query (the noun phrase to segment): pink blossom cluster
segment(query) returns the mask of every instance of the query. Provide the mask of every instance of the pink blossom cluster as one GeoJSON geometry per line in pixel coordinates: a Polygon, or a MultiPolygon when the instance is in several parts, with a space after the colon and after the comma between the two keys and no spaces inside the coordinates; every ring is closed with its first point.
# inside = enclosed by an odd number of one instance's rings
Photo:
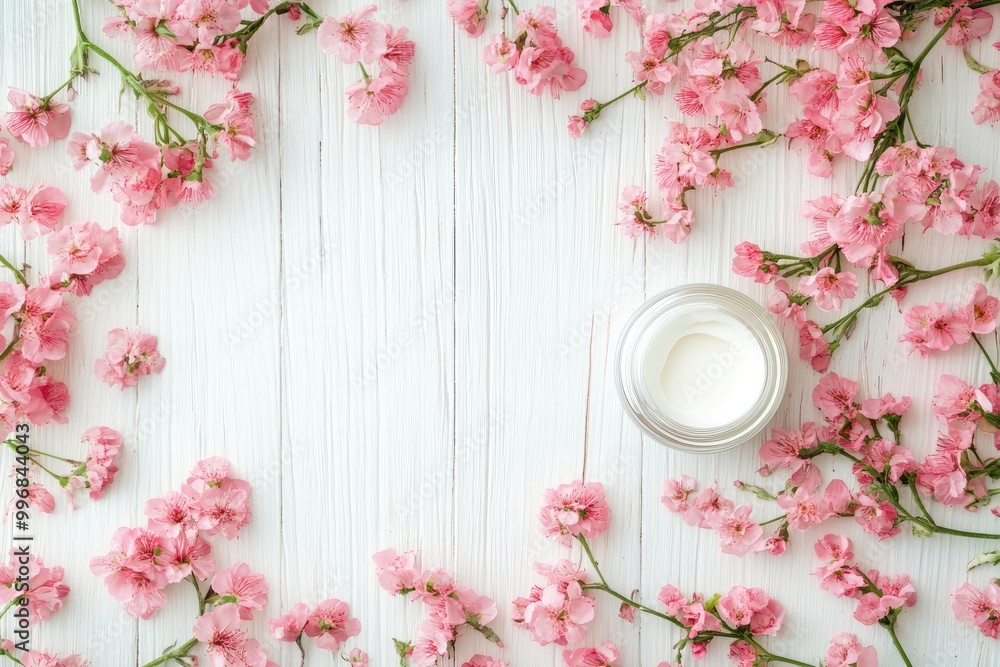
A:
{"type": "Polygon", "coordinates": [[[858,604],[853,617],[864,625],[874,625],[886,619],[892,624],[903,609],[914,606],[917,600],[917,593],[906,574],[893,577],[881,574],[876,570],[863,571],[854,561],[853,546],[851,540],[841,535],[829,534],[816,542],[814,549],[822,564],[813,572],[821,581],[820,587],[838,597],[856,598],[858,604]]]}
{"type": "MultiPolygon", "coordinates": [[[[740,632],[752,636],[772,636],[777,634],[785,619],[782,605],[758,588],[733,587],[726,595],[712,599],[711,604],[700,592],[687,597],[676,587],[668,584],[662,587],[657,598],[667,615],[677,620],[687,631],[688,638],[693,640],[703,632],[720,632],[724,622],[740,632]]],[[[752,667],[761,657],[756,647],[742,639],[730,643],[729,658],[738,667],[752,667]]],[[[706,656],[711,638],[709,634],[708,639],[690,643],[692,654],[698,661],[706,656]]]]}
{"type": "MultiPolygon", "coordinates": [[[[11,110],[6,113],[6,123],[8,132],[16,139],[34,148],[46,147],[52,140],[59,140],[68,136],[71,123],[70,109],[68,105],[54,100],[43,100],[20,89],[10,88],[7,98],[11,110]]],[[[13,157],[7,152],[7,157],[1,161],[6,164],[5,172],[9,170],[13,157]]],[[[5,139],[3,145],[10,150],[5,139]]]]}
{"type": "Polygon", "coordinates": [[[120,274],[125,264],[117,229],[105,230],[94,222],[80,221],[64,225],[62,218],[68,201],[61,191],[52,186],[34,186],[29,191],[12,184],[0,185],[0,224],[17,223],[25,240],[48,234],[48,253],[52,260],[52,269],[48,275],[39,276],[35,285],[29,284],[23,273],[4,259],[7,269],[14,273],[17,282],[0,282],[0,332],[13,324],[13,333],[9,340],[0,334],[0,342],[6,350],[0,359],[0,422],[11,431],[22,418],[39,425],[54,421],[63,423],[70,396],[64,384],[53,379],[46,369],[46,363],[63,359],[67,355],[70,333],[77,320],[67,308],[66,295],[88,296],[95,286],[120,274]]]}
{"type": "MultiPolygon", "coordinates": [[[[802,105],[804,118],[792,122],[785,131],[792,148],[807,148],[809,152],[807,167],[810,174],[827,178],[832,174],[834,158],[841,153],[860,161],[867,160],[873,152],[875,139],[900,112],[899,103],[877,92],[879,81],[872,79],[865,56],[849,55],[842,60],[836,73],[821,68],[811,70],[790,84],[789,91],[802,105]]],[[[854,11],[849,5],[828,0],[823,6],[840,4],[849,11],[854,11]]],[[[827,31],[835,30],[836,22],[830,23],[821,22],[827,31]]],[[[890,19],[892,25],[899,25],[890,19]]]]}
{"type": "Polygon", "coordinates": [[[714,152],[722,147],[723,140],[716,128],[696,128],[671,122],[670,130],[654,160],[654,174],[661,193],[661,219],[656,221],[647,209],[646,192],[637,186],[628,186],[622,191],[620,207],[623,216],[618,223],[626,234],[633,237],[646,233],[665,236],[675,243],[681,243],[689,236],[694,217],[684,200],[686,193],[699,187],[711,187],[717,190],[733,186],[732,174],[718,166],[714,152]]]}
{"type": "Polygon", "coordinates": [[[813,422],[807,422],[799,430],[774,429],[771,438],[762,445],[760,455],[766,466],[760,470],[766,475],[779,468],[791,469],[793,482],[818,478],[819,474],[811,459],[823,451],[819,444],[848,451],[859,461],[851,468],[862,489],[849,497],[851,501],[840,513],[853,513],[856,521],[865,531],[883,540],[900,532],[897,509],[876,486],[869,488],[876,481],[875,474],[894,485],[905,477],[909,480],[918,469],[913,453],[888,437],[877,434],[877,428],[880,423],[893,434],[898,433],[899,421],[912,404],[908,396],[898,399],[891,394],[857,401],[859,388],[856,383],[832,373],[821,378],[812,395],[813,402],[823,415],[824,425],[819,427],[813,422]]]}
{"type": "MultiPolygon", "coordinates": [[[[854,506],[852,494],[841,480],[832,480],[821,493],[818,489],[821,480],[818,474],[803,474],[793,478],[792,482],[776,496],[765,496],[774,501],[786,512],[776,532],[767,536],[762,526],[751,519],[752,509],[750,505],[737,506],[730,500],[721,495],[716,483],[699,492],[695,480],[687,475],[665,482],[660,500],[669,510],[680,514],[687,524],[714,530],[719,534],[721,552],[743,557],[749,553],[766,551],[772,555],[781,555],[786,551],[789,538],[788,528],[804,531],[833,517],[848,515],[854,506]]],[[[738,481],[737,487],[749,490],[756,489],[738,481]]]]}
{"type": "Polygon", "coordinates": [[[89,498],[96,501],[100,499],[113,482],[118,471],[117,458],[123,445],[123,438],[120,432],[104,426],[95,426],[84,432],[82,440],[87,444],[88,453],[81,470],[76,471],[66,488],[76,487],[89,489],[89,498]]]}
{"type": "Polygon", "coordinates": [[[530,94],[539,95],[548,92],[553,98],[559,98],[562,92],[575,92],[585,83],[587,76],[584,70],[574,65],[575,54],[560,38],[555,24],[556,12],[554,7],[540,5],[519,12],[514,23],[514,35],[510,39],[505,32],[494,35],[483,51],[482,58],[496,73],[511,72],[516,83],[525,87],[530,94]]]}
{"type": "Polygon", "coordinates": [[[136,385],[140,377],[162,372],[165,365],[165,359],[159,352],[157,346],[157,336],[149,334],[145,334],[139,329],[132,330],[117,328],[108,332],[107,337],[108,344],[103,356],[95,361],[94,371],[98,379],[112,387],[117,386],[123,390],[127,387],[136,385]]]}
{"type": "Polygon", "coordinates": [[[614,667],[618,666],[619,652],[614,643],[606,642],[599,647],[586,647],[573,650],[564,650],[562,656],[566,667],[614,667]]]}
{"type": "Polygon", "coordinates": [[[57,187],[42,185],[36,185],[27,189],[8,183],[0,187],[0,225],[16,224],[20,229],[23,240],[30,240],[47,234],[61,227],[63,214],[69,201],[57,187]]]}
{"type": "Polygon", "coordinates": [[[973,624],[986,636],[996,639],[1000,634],[1000,585],[990,581],[982,591],[968,583],[963,584],[954,594],[951,605],[956,619],[973,624]]]}
{"type": "Polygon", "coordinates": [[[97,223],[89,221],[72,222],[47,238],[48,253],[54,262],[48,278],[49,285],[52,289],[66,291],[78,296],[88,296],[96,285],[118,277],[124,269],[125,263],[121,253],[122,243],[117,228],[103,229],[97,223]]]}
{"type": "MultiPolygon", "coordinates": [[[[122,121],[112,121],[95,134],[73,133],[66,148],[77,171],[89,166],[98,169],[91,179],[91,187],[94,192],[109,192],[120,206],[120,219],[127,225],[153,224],[161,210],[185,203],[195,205],[214,197],[214,189],[207,177],[217,153],[200,141],[158,146],[146,141],[128,124],[122,121]]],[[[226,146],[232,160],[246,160],[255,144],[254,120],[250,109],[254,95],[231,89],[222,102],[211,105],[204,113],[205,122],[210,123],[211,134],[217,144],[226,146]]]]}
{"type": "Polygon", "coordinates": [[[597,538],[607,530],[610,524],[611,510],[605,498],[604,487],[599,483],[585,483],[579,480],[544,490],[539,517],[542,533],[547,536],[555,539],[565,546],[569,546],[574,538],[581,537],[589,539],[597,538]]]}
{"type": "Polygon", "coordinates": [[[620,7],[638,24],[642,24],[645,17],[645,11],[640,0],[575,0],[575,4],[578,11],[581,25],[585,32],[598,39],[608,37],[613,27],[611,11],[612,7],[620,7]]]}
{"type": "Polygon", "coordinates": [[[584,642],[587,634],[587,626],[595,617],[595,604],[593,598],[587,595],[583,588],[588,582],[588,573],[565,559],[553,565],[535,563],[534,570],[546,580],[543,586],[533,586],[529,595],[516,598],[512,604],[511,619],[515,625],[531,632],[535,641],[543,646],[553,643],[562,646],[584,642]]]}
{"type": "Polygon", "coordinates": [[[48,567],[35,555],[20,549],[11,550],[9,561],[0,565],[0,604],[6,605],[0,616],[4,616],[15,606],[18,610],[18,642],[8,639],[0,639],[0,654],[25,667],[89,667],[90,663],[78,654],[61,656],[34,649],[24,649],[29,642],[24,640],[28,632],[26,628],[48,619],[60,610],[70,590],[63,581],[64,573],[62,567],[48,567]]]}
{"type": "Polygon", "coordinates": [[[391,25],[375,21],[376,5],[369,5],[338,18],[327,16],[318,28],[318,44],[325,53],[337,56],[342,63],[356,65],[361,69],[362,79],[346,89],[348,117],[356,123],[364,125],[380,125],[386,118],[399,110],[409,90],[407,81],[415,51],[414,42],[408,39],[406,27],[397,29],[391,25]],[[378,64],[380,69],[373,77],[364,67],[378,64]]]}
{"type": "Polygon", "coordinates": [[[468,662],[463,663],[461,667],[509,667],[508,663],[504,661],[480,654],[476,654],[468,662]]]}
{"type": "Polygon", "coordinates": [[[417,639],[413,643],[396,642],[401,658],[408,656],[413,667],[430,667],[446,656],[459,637],[462,626],[466,625],[482,634],[489,640],[502,647],[499,637],[486,626],[496,618],[498,612],[495,603],[488,597],[480,595],[470,588],[459,586],[452,576],[439,567],[422,571],[416,568],[416,555],[412,552],[397,553],[395,549],[390,548],[377,553],[373,557],[380,586],[393,595],[413,595],[413,599],[423,602],[429,616],[419,625],[417,639]]]}
{"type": "MultiPolygon", "coordinates": [[[[942,427],[937,438],[935,450],[927,456],[916,473],[916,483],[944,505],[962,505],[971,510],[990,502],[992,497],[986,483],[988,478],[982,471],[996,460],[971,455],[977,429],[987,433],[997,442],[1000,419],[1000,387],[993,383],[985,383],[977,387],[971,386],[956,376],[944,375],[938,381],[932,403],[935,414],[942,427]]],[[[994,507],[993,513],[1000,517],[1000,508],[994,507]]]]}
{"type": "MultiPolygon", "coordinates": [[[[0,177],[5,177],[9,175],[13,169],[15,154],[8,139],[4,136],[0,136],[0,177]]],[[[2,126],[0,126],[0,131],[2,131],[2,126]]]]}
{"type": "Polygon", "coordinates": [[[878,667],[877,650],[872,646],[862,646],[855,635],[850,633],[840,633],[833,637],[825,657],[826,661],[826,667],[878,667]]]}
{"type": "Polygon", "coordinates": [[[12,549],[7,563],[0,565],[0,604],[6,605],[15,601],[27,610],[27,622],[30,627],[48,619],[60,610],[70,589],[63,581],[64,571],[62,567],[47,567],[38,556],[12,549]]]}
{"type": "MultiPolygon", "coordinates": [[[[324,649],[336,654],[340,649],[343,642],[360,634],[361,624],[358,619],[351,617],[349,605],[341,600],[333,598],[323,601],[313,609],[304,603],[296,603],[288,613],[269,620],[270,634],[279,641],[302,645],[303,636],[316,639],[317,648],[324,649]]],[[[368,657],[362,650],[354,648],[350,656],[350,664],[368,665],[368,657]]]]}
{"type": "Polygon", "coordinates": [[[91,572],[102,578],[113,598],[123,603],[127,612],[137,618],[148,619],[168,603],[164,591],[169,585],[193,576],[199,581],[210,581],[217,605],[211,617],[201,622],[205,634],[224,626],[236,634],[244,634],[238,628],[240,619],[249,620],[267,601],[267,585],[262,576],[251,572],[246,564],[240,563],[230,568],[217,570],[212,548],[206,537],[220,535],[231,541],[249,523],[251,512],[249,506],[250,484],[232,476],[232,465],[222,457],[212,457],[197,463],[181,489],[150,500],[145,504],[146,528],[121,527],[114,533],[112,550],[90,561],[91,572]]]}
{"type": "Polygon", "coordinates": [[[898,340],[911,344],[911,352],[918,352],[922,356],[926,356],[931,350],[948,351],[952,346],[967,343],[973,336],[990,334],[996,330],[997,324],[996,317],[1000,304],[1000,300],[988,294],[985,285],[979,283],[974,288],[968,302],[962,306],[953,309],[944,303],[936,302],[926,305],[912,306],[905,314],[903,320],[909,330],[900,336],[898,340]]]}
{"type": "Polygon", "coordinates": [[[227,36],[241,28],[241,10],[248,6],[260,15],[268,10],[268,0],[180,0],[168,3],[148,2],[133,0],[112,0],[119,13],[106,19],[103,30],[109,37],[129,39],[135,43],[134,61],[137,68],[177,72],[198,71],[221,75],[229,81],[237,81],[245,59],[245,44],[227,36]]]}

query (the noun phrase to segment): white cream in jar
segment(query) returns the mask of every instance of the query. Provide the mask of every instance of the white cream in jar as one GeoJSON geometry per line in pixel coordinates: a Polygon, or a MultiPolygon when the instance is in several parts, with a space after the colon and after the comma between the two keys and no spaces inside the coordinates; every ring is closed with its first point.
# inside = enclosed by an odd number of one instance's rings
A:
{"type": "Polygon", "coordinates": [[[783,397],[787,381],[788,361],[781,335],[772,317],[757,303],[735,290],[711,284],[694,284],[675,288],[652,298],[642,305],[626,325],[618,348],[616,371],[618,387],[627,414],[648,434],[668,446],[695,453],[720,451],[739,445],[761,432],[776,412],[783,397]]]}
{"type": "Polygon", "coordinates": [[[766,371],[763,350],[748,328],[731,316],[720,312],[695,310],[666,321],[654,335],[645,352],[643,370],[646,387],[659,410],[665,417],[684,425],[702,428],[723,426],[745,415],[759,399],[764,388],[766,371]]]}

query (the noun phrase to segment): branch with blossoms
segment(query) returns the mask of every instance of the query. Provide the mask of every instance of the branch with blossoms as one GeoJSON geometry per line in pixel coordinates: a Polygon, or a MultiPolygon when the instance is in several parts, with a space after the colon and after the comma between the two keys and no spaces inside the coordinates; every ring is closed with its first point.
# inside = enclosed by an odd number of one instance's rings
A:
{"type": "MultiPolygon", "coordinates": [[[[791,471],[783,490],[774,494],[762,487],[738,482],[736,486],[777,505],[784,513],[762,522],[752,520],[750,505],[738,506],[720,495],[715,485],[698,494],[694,480],[687,476],[665,482],[662,501],[670,510],[681,513],[686,523],[716,530],[721,535],[723,551],[737,555],[765,551],[778,556],[786,551],[790,528],[803,531],[835,517],[853,517],[864,530],[882,540],[900,534],[902,526],[909,523],[915,535],[927,537],[936,534],[1000,540],[1000,534],[964,530],[943,525],[932,515],[922,496],[930,496],[942,504],[974,510],[989,503],[1000,490],[988,488],[987,481],[1000,478],[1000,458],[982,455],[975,441],[977,430],[996,438],[1000,416],[992,406],[1000,406],[1000,387],[992,383],[973,388],[954,376],[942,376],[933,402],[935,413],[942,425],[936,450],[918,464],[912,452],[899,444],[901,420],[912,404],[908,397],[897,399],[892,394],[858,401],[858,384],[829,373],[813,391],[813,402],[823,415],[823,426],[808,422],[794,430],[776,428],[760,450],[762,475],[769,476],[779,468],[791,471]],[[818,490],[822,480],[813,460],[828,453],[852,461],[852,471],[861,489],[852,493],[841,479],[831,480],[822,494],[818,490]],[[765,536],[764,526],[779,525],[774,535],[765,536]],[[912,499],[912,507],[902,501],[907,495],[912,499]]],[[[993,508],[993,514],[1000,516],[1000,508],[993,508]]]]}
{"type": "MultiPolygon", "coordinates": [[[[415,552],[398,553],[395,549],[390,548],[372,555],[380,586],[392,595],[406,597],[412,594],[414,600],[423,602],[428,612],[428,618],[420,624],[415,642],[392,639],[402,667],[429,667],[439,664],[439,660],[452,652],[464,625],[469,627],[500,648],[504,646],[499,636],[487,625],[497,617],[497,607],[491,599],[477,593],[471,588],[459,586],[452,576],[439,567],[422,571],[417,569],[415,552]]],[[[484,657],[484,667],[507,667],[501,662],[495,663],[484,657]]]]}
{"type": "MultiPolygon", "coordinates": [[[[232,88],[221,101],[200,113],[175,100],[181,89],[170,80],[144,77],[143,69],[177,72],[197,70],[237,82],[250,41],[270,17],[286,16],[295,22],[306,16],[299,34],[316,30],[321,49],[359,67],[361,80],[347,89],[348,117],[360,124],[377,125],[399,109],[408,91],[407,80],[415,46],[407,37],[407,30],[372,20],[374,4],[338,19],[320,16],[305,3],[284,1],[271,8],[258,0],[248,3],[260,16],[253,20],[241,19],[248,0],[186,0],[175,3],[112,2],[119,12],[104,23],[105,35],[135,41],[134,70],[125,65],[89,37],[83,27],[78,0],[71,0],[76,40],[71,53],[69,77],[54,90],[41,97],[13,88],[8,95],[7,129],[14,138],[35,148],[70,136],[70,105],[56,99],[61,94],[69,100],[75,99],[77,82],[97,72],[92,61],[98,58],[119,73],[123,90],[132,93],[153,122],[153,142],[147,141],[122,120],[109,123],[96,133],[74,132],[67,147],[76,169],[97,168],[90,185],[95,192],[109,192],[121,207],[120,219],[128,225],[152,224],[161,210],[183,204],[196,205],[215,196],[210,174],[220,146],[227,150],[231,161],[248,159],[257,142],[252,107],[254,95],[232,88]]],[[[0,177],[10,172],[14,156],[8,141],[0,137],[0,177]]]]}
{"type": "MultiPolygon", "coordinates": [[[[336,655],[341,648],[342,642],[360,634],[361,625],[359,620],[351,617],[348,604],[335,598],[322,601],[317,607],[311,609],[306,603],[296,603],[288,613],[269,620],[270,634],[279,641],[296,644],[300,651],[302,666],[306,661],[306,650],[303,638],[316,638],[315,644],[317,648],[324,649],[336,655]]],[[[342,659],[350,665],[368,666],[368,655],[359,648],[353,648],[349,654],[341,654],[342,659]]]]}
{"type": "MultiPolygon", "coordinates": [[[[586,72],[574,64],[575,54],[560,38],[555,24],[556,12],[554,7],[541,5],[522,11],[513,0],[501,0],[503,7],[500,14],[505,30],[494,35],[482,53],[482,60],[497,74],[510,72],[516,83],[523,86],[533,95],[548,93],[554,98],[559,98],[562,92],[573,92],[581,88],[587,80],[586,72]],[[508,7],[514,14],[512,33],[508,36],[508,7]]],[[[483,35],[489,15],[489,0],[447,0],[447,9],[459,27],[472,37],[483,35]]]]}
{"type": "MultiPolygon", "coordinates": [[[[535,571],[546,580],[533,588],[530,595],[517,598],[512,605],[512,622],[529,631],[540,645],[570,646],[583,643],[587,636],[587,625],[595,616],[595,592],[607,595],[620,603],[620,617],[632,623],[637,612],[666,621],[682,630],[684,636],[676,643],[674,662],[661,663],[661,667],[680,666],[683,649],[689,649],[694,658],[703,659],[714,641],[729,640],[728,657],[739,667],[777,663],[806,667],[814,664],[771,653],[763,643],[765,637],[776,635],[783,625],[785,616],[782,605],[760,589],[735,586],[725,595],[704,596],[697,593],[687,597],[671,584],[661,588],[657,599],[663,609],[651,607],[613,587],[600,567],[591,545],[610,526],[611,512],[601,484],[577,481],[544,491],[540,516],[542,533],[568,547],[577,541],[596,581],[592,581],[590,572],[565,559],[553,565],[535,563],[535,571]]],[[[835,636],[827,652],[827,666],[849,665],[860,661],[858,655],[864,656],[863,666],[874,665],[875,649],[858,645],[853,635],[835,636]]],[[[617,666],[618,652],[614,644],[607,642],[600,646],[564,650],[563,661],[568,667],[588,666],[605,667],[617,666]]]]}
{"type": "Polygon", "coordinates": [[[118,472],[117,459],[123,444],[121,432],[102,426],[92,427],[83,434],[82,441],[87,444],[87,457],[82,461],[74,460],[37,449],[28,445],[28,428],[19,423],[14,435],[3,443],[14,452],[16,488],[13,497],[8,505],[8,513],[14,510],[17,521],[23,520],[22,513],[32,506],[44,513],[51,513],[55,506],[55,499],[45,486],[31,480],[39,469],[53,478],[65,492],[71,504],[75,509],[75,491],[86,489],[91,500],[98,501],[114,481],[118,472]],[[60,474],[50,469],[51,461],[71,466],[68,474],[60,474]]]}
{"type": "Polygon", "coordinates": [[[896,633],[897,620],[904,609],[916,605],[917,593],[906,574],[893,577],[881,574],[875,569],[866,571],[854,562],[852,541],[845,536],[829,534],[816,542],[814,549],[822,564],[814,573],[821,581],[820,587],[838,597],[858,599],[858,604],[853,617],[865,626],[878,625],[886,629],[899,655],[907,667],[912,667],[912,663],[905,651],[896,633]]]}
{"type": "MultiPolygon", "coordinates": [[[[267,605],[268,588],[265,578],[243,562],[219,569],[208,537],[221,536],[228,540],[234,539],[250,520],[250,483],[233,476],[231,464],[221,457],[212,457],[197,463],[181,489],[150,500],[145,505],[146,527],[122,527],[114,532],[112,550],[91,560],[90,569],[97,576],[102,578],[112,597],[123,603],[127,613],[139,619],[150,619],[168,603],[164,591],[168,586],[184,582],[193,586],[197,604],[197,615],[192,627],[190,639],[172,646],[144,666],[151,667],[172,662],[189,666],[197,664],[196,649],[203,645],[211,667],[230,666],[232,656],[240,656],[243,666],[264,667],[269,661],[258,643],[241,626],[267,605]]],[[[338,635],[344,628],[320,613],[317,623],[321,634],[338,635]]]]}
{"type": "Polygon", "coordinates": [[[48,567],[30,549],[19,547],[11,551],[9,560],[0,567],[0,619],[9,614],[17,620],[15,624],[16,629],[9,638],[0,638],[0,655],[15,664],[27,667],[89,667],[90,663],[78,654],[60,656],[29,648],[31,633],[29,629],[60,611],[71,589],[64,583],[64,571],[62,567],[48,567]]]}

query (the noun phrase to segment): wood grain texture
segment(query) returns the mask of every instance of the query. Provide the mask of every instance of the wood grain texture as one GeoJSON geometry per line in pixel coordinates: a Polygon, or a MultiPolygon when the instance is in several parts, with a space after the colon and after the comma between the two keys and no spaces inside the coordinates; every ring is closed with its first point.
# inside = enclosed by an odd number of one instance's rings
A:
{"type": "MultiPolygon", "coordinates": [[[[702,192],[691,198],[697,225],[687,244],[625,238],[613,225],[617,195],[629,183],[653,184],[651,162],[677,109],[669,96],[617,104],[576,143],[565,134],[566,118],[586,95],[607,100],[629,84],[623,53],[639,46],[639,34],[622,13],[610,38],[598,41],[582,34],[569,0],[558,3],[561,32],[590,74],[585,90],[558,100],[530,96],[509,78],[491,74],[479,58],[485,41],[457,33],[440,2],[388,0],[381,18],[408,27],[419,49],[406,105],[380,128],[358,127],[346,119],[342,92],[356,73],[318,51],[314,36],[296,37],[288,24],[267,24],[254,44],[241,86],[258,96],[259,145],[250,162],[216,164],[216,198],[195,211],[168,211],[155,227],[123,228],[110,197],[90,194],[86,174],[72,172],[62,143],[39,151],[19,146],[12,182],[58,184],[72,200],[68,216],[121,227],[128,265],[123,275],[73,306],[80,319],[67,361],[52,365],[73,391],[68,425],[34,429],[35,444],[70,455],[84,429],[99,423],[122,430],[127,442],[120,479],[104,500],[36,519],[37,547],[48,562],[64,565],[73,592],[63,612],[36,630],[35,645],[58,651],[83,651],[99,666],[141,664],[189,633],[196,605],[190,588],[174,587],[170,606],[148,623],[130,619],[87,568],[90,557],[105,552],[115,526],[139,524],[145,500],[177,487],[197,459],[225,455],[254,483],[254,522],[238,541],[218,545],[220,563],[248,562],[271,582],[271,604],[252,629],[280,665],[297,665],[297,651],[267,638],[265,619],[301,600],[347,599],[365,627],[359,641],[379,667],[395,664],[390,637],[413,637],[423,610],[378,589],[369,555],[388,546],[420,551],[424,566],[442,566],[499,603],[505,657],[518,667],[557,667],[561,651],[538,646],[506,620],[508,604],[537,581],[532,562],[580,557],[541,538],[536,529],[537,500],[543,488],[580,477],[605,483],[614,513],[613,527],[594,547],[612,584],[652,601],[663,583],[712,593],[739,583],[763,587],[786,604],[789,621],[771,647],[802,660],[817,660],[834,632],[850,631],[877,645],[885,667],[900,665],[882,631],[855,623],[852,604],[819,591],[810,547],[820,530],[801,536],[783,558],[721,556],[713,533],[688,527],[658,503],[663,480],[684,473],[723,485],[755,478],[757,442],[723,455],[698,457],[674,452],[644,438],[623,413],[614,385],[613,352],[626,319],[648,296],[692,280],[730,284],[763,301],[768,292],[729,273],[732,246],[746,238],[774,250],[793,251],[809,232],[797,209],[805,199],[851,188],[858,169],[842,164],[830,181],[807,176],[803,156],[778,147],[726,156],[737,185],[717,197],[702,192]],[[158,335],[167,363],[164,373],[124,393],[96,382],[91,370],[109,328],[136,325],[158,335]]],[[[900,637],[921,667],[992,665],[1000,661],[999,645],[952,619],[949,595],[965,580],[984,585],[991,572],[964,573],[964,562],[988,543],[906,535],[878,545],[845,519],[832,528],[856,537],[861,560],[890,573],[911,572],[921,600],[900,621],[900,637]]],[[[972,348],[924,359],[906,357],[897,341],[902,316],[888,305],[866,318],[832,366],[870,391],[913,395],[903,437],[921,457],[932,449],[936,427],[929,411],[933,382],[945,372],[980,381],[986,369],[972,348]]],[[[957,50],[943,45],[929,58],[914,108],[922,140],[952,144],[963,159],[995,170],[1000,164],[995,130],[974,125],[969,114],[978,85],[957,50]]],[[[4,1],[0,10],[0,82],[42,93],[63,80],[73,29],[67,6],[55,0],[4,1]]],[[[623,665],[653,667],[671,656],[674,628],[642,619],[632,627],[618,619],[618,606],[602,598],[588,638],[620,645],[623,665]]],[[[73,109],[75,130],[94,131],[113,118],[126,118],[148,133],[150,124],[101,63],[102,75],[83,83],[73,109]]],[[[921,266],[939,266],[977,253],[982,244],[910,231],[904,254],[921,266]]],[[[777,426],[817,418],[808,398],[818,376],[796,361],[777,426]]],[[[911,302],[963,300],[978,276],[961,273],[912,290],[911,302]]],[[[8,227],[0,235],[0,250],[43,271],[48,262],[42,242],[25,243],[8,227]]],[[[184,76],[185,100],[198,110],[222,96],[223,84],[184,76]]],[[[105,4],[84,3],[87,31],[125,59],[129,48],[99,35],[105,4]]],[[[797,111],[782,90],[769,99],[768,126],[780,132],[797,111]]],[[[499,653],[479,637],[462,637],[452,667],[477,652],[499,653]]],[[[936,510],[962,527],[996,527],[995,517],[936,510]]],[[[982,61],[997,63],[991,37],[972,48],[982,61]]],[[[331,664],[331,656],[313,650],[308,665],[331,664]]],[[[718,646],[703,665],[727,664],[718,646]]],[[[840,462],[825,471],[849,475],[840,462]]]]}

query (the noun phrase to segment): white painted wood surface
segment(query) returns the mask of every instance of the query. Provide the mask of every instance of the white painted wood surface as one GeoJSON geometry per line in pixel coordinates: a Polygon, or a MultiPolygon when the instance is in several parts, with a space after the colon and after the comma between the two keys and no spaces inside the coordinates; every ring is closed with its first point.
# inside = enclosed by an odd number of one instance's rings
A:
{"type": "MultiPolygon", "coordinates": [[[[882,631],[855,623],[852,603],[823,593],[811,575],[813,531],[795,542],[784,558],[722,556],[713,533],[688,527],[658,504],[661,482],[686,471],[704,482],[755,478],[757,442],[725,455],[699,457],[675,453],[643,437],[623,413],[613,383],[612,354],[625,319],[647,296],[688,281],[712,281],[738,287],[763,300],[768,292],[730,274],[731,249],[744,238],[776,250],[793,250],[809,233],[797,210],[803,200],[850,186],[856,171],[841,167],[828,182],[806,175],[803,157],[782,147],[726,156],[738,183],[719,197],[693,197],[697,225],[687,244],[627,239],[612,226],[621,186],[652,181],[650,164],[665,131],[664,117],[679,118],[670,97],[617,104],[577,143],[565,134],[565,118],[586,95],[606,100],[627,86],[631,76],[622,56],[640,40],[623,15],[610,38],[599,42],[581,33],[569,0],[559,3],[561,32],[590,74],[584,90],[557,101],[532,97],[506,77],[495,76],[479,61],[483,43],[456,32],[440,2],[387,0],[383,18],[409,28],[419,50],[406,106],[380,128],[356,127],[344,115],[342,92],[355,75],[286,25],[268,24],[255,41],[241,86],[258,96],[259,148],[247,163],[218,163],[217,198],[194,212],[167,212],[155,227],[123,229],[126,273],[74,307],[80,318],[68,360],[55,366],[73,392],[69,425],[34,429],[35,445],[71,455],[81,432],[98,423],[122,430],[128,441],[120,478],[102,502],[35,518],[38,546],[47,562],[64,565],[73,591],[63,612],[36,630],[36,646],[85,653],[100,667],[146,662],[189,633],[196,606],[189,588],[174,587],[170,606],[151,621],[135,622],[88,571],[89,558],[105,551],[115,526],[138,524],[144,500],[177,487],[197,459],[225,455],[254,485],[254,522],[239,540],[217,547],[221,564],[245,559],[272,583],[268,614],[333,595],[348,601],[365,627],[359,641],[379,667],[395,664],[389,637],[413,637],[423,609],[379,590],[369,556],[385,546],[418,550],[425,566],[441,565],[500,604],[504,657],[517,667],[561,665],[555,647],[540,648],[506,620],[509,602],[536,582],[531,563],[568,555],[538,535],[535,515],[542,488],[583,476],[607,484],[614,526],[595,546],[613,584],[652,600],[664,582],[712,594],[738,583],[763,587],[786,604],[787,626],[770,646],[802,660],[817,660],[835,632],[850,631],[877,645],[885,666],[901,665],[882,631]],[[157,334],[167,361],[165,372],[124,393],[97,383],[90,370],[110,328],[128,325],[157,334]]],[[[923,541],[908,535],[877,545],[847,520],[826,527],[853,535],[866,565],[912,574],[921,602],[902,616],[899,634],[918,666],[997,665],[999,645],[952,619],[948,596],[966,579],[982,586],[994,572],[964,573],[964,562],[989,544],[947,537],[923,541]]],[[[972,348],[926,359],[906,358],[898,342],[901,316],[889,306],[866,318],[831,368],[874,392],[911,393],[916,407],[904,423],[906,443],[922,456],[933,448],[932,385],[943,371],[981,382],[987,373],[972,348]]],[[[43,93],[64,79],[73,32],[68,6],[59,0],[4,0],[0,9],[0,82],[43,93]]],[[[970,121],[977,83],[956,49],[942,45],[929,59],[915,106],[922,138],[954,145],[964,160],[984,164],[995,178],[1000,158],[995,131],[970,121]]],[[[111,197],[91,195],[85,174],[74,173],[61,143],[40,151],[18,146],[14,183],[55,183],[70,195],[69,218],[119,224],[111,197]]],[[[588,639],[618,643],[624,666],[653,667],[670,656],[676,630],[658,622],[622,623],[611,600],[602,598],[588,639]]],[[[83,84],[73,108],[75,130],[91,131],[120,116],[150,130],[133,100],[117,98],[115,76],[99,62],[103,75],[83,84]]],[[[904,253],[919,265],[940,266],[977,253],[979,244],[909,232],[904,253]]],[[[807,397],[818,376],[796,361],[778,426],[816,417],[807,397]]],[[[912,289],[911,302],[963,299],[978,275],[961,274],[912,289]]],[[[45,267],[43,243],[24,243],[8,228],[0,230],[2,253],[45,267]]],[[[84,9],[87,31],[124,58],[129,49],[100,35],[106,4],[93,1],[84,9]]],[[[269,640],[263,617],[253,628],[279,665],[298,664],[295,649],[269,640]]],[[[795,111],[783,91],[771,96],[770,127],[780,131],[795,111]]],[[[223,86],[201,80],[184,99],[202,109],[220,96],[223,86]]],[[[996,529],[1000,519],[934,508],[957,525],[996,529]]],[[[465,636],[458,645],[456,666],[475,652],[499,653],[477,637],[465,636]]],[[[974,48],[996,65],[995,35],[974,48]]],[[[727,665],[722,647],[715,647],[703,665],[727,665]]],[[[313,649],[309,665],[331,664],[331,656],[313,649]]],[[[347,5],[319,3],[318,9],[341,13],[347,5]]]]}

